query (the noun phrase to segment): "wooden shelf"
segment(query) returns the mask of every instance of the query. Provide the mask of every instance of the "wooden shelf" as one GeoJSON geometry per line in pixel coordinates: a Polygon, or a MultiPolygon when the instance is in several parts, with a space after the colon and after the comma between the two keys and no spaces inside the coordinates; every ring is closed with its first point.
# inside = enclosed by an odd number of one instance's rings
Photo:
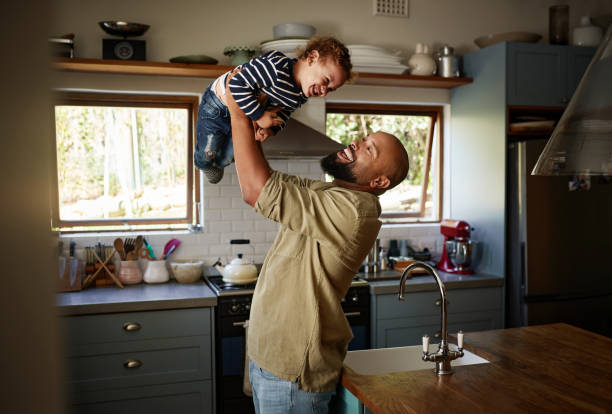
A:
{"type": "MultiPolygon", "coordinates": [[[[215,78],[233,68],[233,66],[173,63],[159,62],[110,60],[78,58],[61,58],[53,61],[53,67],[59,70],[76,72],[97,73],[141,75],[170,76],[207,78],[215,78]]],[[[460,77],[454,78],[445,78],[434,76],[420,76],[372,73],[358,73],[354,83],[360,85],[391,86],[448,89],[471,83],[473,79],[460,77]]]]}

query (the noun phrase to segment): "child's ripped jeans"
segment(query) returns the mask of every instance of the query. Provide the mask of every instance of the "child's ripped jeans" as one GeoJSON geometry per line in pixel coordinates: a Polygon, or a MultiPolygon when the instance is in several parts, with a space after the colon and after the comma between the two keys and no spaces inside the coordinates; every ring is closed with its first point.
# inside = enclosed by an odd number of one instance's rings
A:
{"type": "Polygon", "coordinates": [[[194,163],[197,168],[204,170],[213,165],[221,168],[225,167],[233,162],[234,156],[231,129],[231,122],[228,108],[221,102],[209,85],[204,93],[198,111],[198,116],[196,124],[196,147],[194,153],[194,163]]]}

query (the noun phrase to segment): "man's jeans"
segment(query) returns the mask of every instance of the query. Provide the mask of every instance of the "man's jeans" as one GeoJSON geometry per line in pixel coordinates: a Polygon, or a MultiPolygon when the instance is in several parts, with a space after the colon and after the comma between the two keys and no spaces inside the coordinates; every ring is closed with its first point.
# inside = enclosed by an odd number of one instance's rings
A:
{"type": "Polygon", "coordinates": [[[223,168],[233,162],[234,155],[231,131],[231,121],[228,108],[221,102],[209,85],[202,98],[198,111],[198,117],[196,125],[196,148],[194,152],[194,163],[197,168],[205,170],[212,165],[223,168]]]}
{"type": "Polygon", "coordinates": [[[280,379],[268,371],[260,369],[253,361],[249,361],[249,374],[253,392],[253,400],[257,414],[321,414],[328,413],[330,401],[335,392],[308,392],[298,389],[298,382],[292,382],[280,379]]]}

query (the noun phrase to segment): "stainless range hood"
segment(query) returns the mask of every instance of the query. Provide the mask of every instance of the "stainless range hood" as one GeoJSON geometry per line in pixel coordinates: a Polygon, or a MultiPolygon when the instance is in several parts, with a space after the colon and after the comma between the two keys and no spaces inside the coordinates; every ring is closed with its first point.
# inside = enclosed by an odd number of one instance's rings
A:
{"type": "Polygon", "coordinates": [[[269,137],[262,145],[264,153],[268,159],[304,158],[319,159],[331,153],[343,150],[344,146],[316,130],[294,119],[290,118],[285,127],[279,134],[269,137]]]}
{"type": "Polygon", "coordinates": [[[532,174],[537,175],[612,175],[612,24],[608,29],[601,44],[597,50],[568,106],[559,121],[539,158],[532,174]]]}

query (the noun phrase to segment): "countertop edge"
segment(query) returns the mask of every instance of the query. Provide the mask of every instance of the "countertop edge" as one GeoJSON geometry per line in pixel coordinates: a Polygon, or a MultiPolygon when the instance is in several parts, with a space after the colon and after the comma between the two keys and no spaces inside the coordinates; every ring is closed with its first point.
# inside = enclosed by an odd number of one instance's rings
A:
{"type": "Polygon", "coordinates": [[[110,313],[132,312],[193,308],[206,307],[213,307],[217,305],[217,297],[212,298],[188,299],[156,300],[148,302],[125,302],[111,303],[72,305],[57,306],[59,316],[71,316],[110,313]]]}

